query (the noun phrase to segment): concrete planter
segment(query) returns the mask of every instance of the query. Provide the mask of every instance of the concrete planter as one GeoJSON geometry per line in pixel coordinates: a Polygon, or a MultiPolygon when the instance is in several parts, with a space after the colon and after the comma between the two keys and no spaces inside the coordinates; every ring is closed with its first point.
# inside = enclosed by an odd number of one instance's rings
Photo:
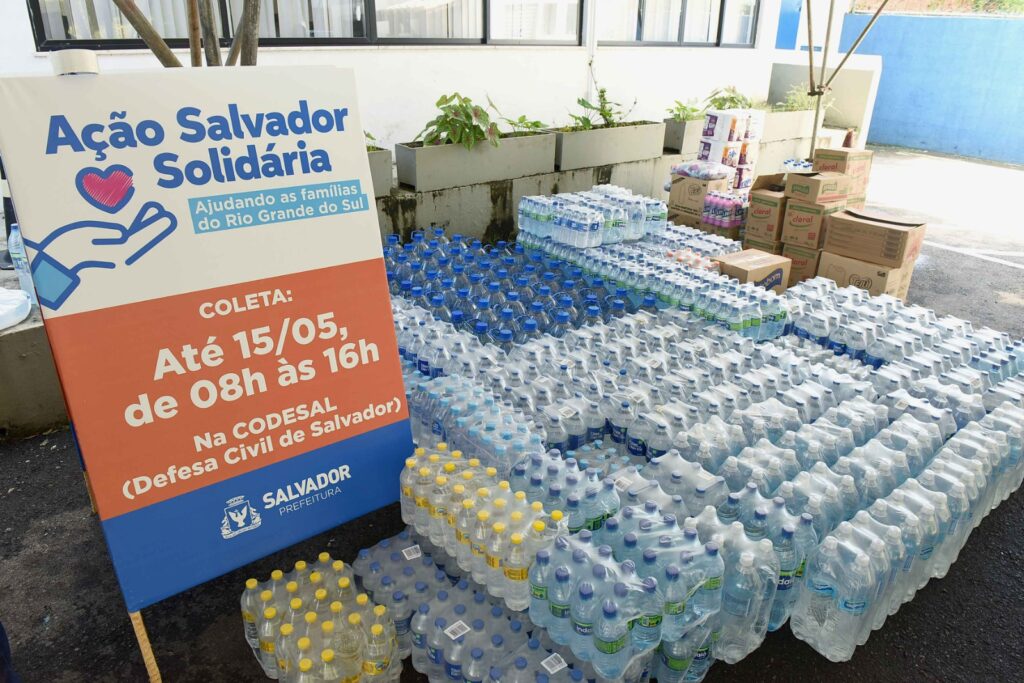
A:
{"type": "Polygon", "coordinates": [[[555,157],[556,166],[560,170],[568,170],[619,163],[643,160],[661,156],[665,137],[665,122],[637,122],[631,124],[608,128],[599,128],[577,131],[555,131],[557,137],[555,157]]]}
{"type": "Polygon", "coordinates": [[[677,121],[671,118],[664,121],[665,131],[663,147],[667,150],[684,155],[697,154],[702,128],[702,119],[686,121],[677,121]]]}
{"type": "Polygon", "coordinates": [[[768,141],[787,140],[799,138],[807,138],[811,136],[813,126],[814,110],[805,111],[779,112],[766,112],[763,135],[761,140],[768,141]]]}
{"type": "Polygon", "coordinates": [[[530,175],[553,172],[554,167],[556,136],[550,132],[501,138],[498,148],[482,141],[468,151],[464,146],[454,144],[425,146],[399,143],[395,148],[399,184],[410,186],[420,192],[518,178],[530,175]]]}
{"type": "Polygon", "coordinates": [[[375,197],[380,197],[389,195],[391,190],[393,177],[392,151],[383,149],[381,150],[368,151],[368,155],[373,188],[375,197]]]}

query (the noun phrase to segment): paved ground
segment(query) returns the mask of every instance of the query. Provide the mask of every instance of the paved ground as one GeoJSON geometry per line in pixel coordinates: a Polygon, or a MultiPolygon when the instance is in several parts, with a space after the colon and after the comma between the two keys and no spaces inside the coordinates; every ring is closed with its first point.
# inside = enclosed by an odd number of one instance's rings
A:
{"type": "MultiPolygon", "coordinates": [[[[90,511],[70,433],[66,430],[29,439],[0,443],[0,617],[11,635],[16,663],[26,682],[143,681],[144,670],[97,522],[90,511]]],[[[1024,510],[1024,493],[1001,505],[976,531],[946,578],[932,582],[868,641],[848,664],[831,664],[783,629],[743,662],[732,667],[717,664],[707,678],[709,682],[763,680],[899,681],[1018,681],[1024,668],[1024,643],[1019,632],[1024,620],[1024,603],[1019,596],[1024,574],[1019,526],[1024,510]]],[[[1012,222],[1014,191],[1023,186],[1024,170],[878,149],[869,200],[873,203],[930,216],[929,238],[915,273],[909,300],[1020,336],[1024,335],[1024,235],[1012,222]],[[957,186],[969,186],[973,205],[964,211],[953,194],[957,186]]],[[[166,681],[204,682],[262,680],[241,635],[237,601],[245,577],[267,575],[271,569],[327,549],[336,557],[351,560],[358,550],[400,530],[397,507],[392,506],[151,607],[143,612],[166,681]]]]}

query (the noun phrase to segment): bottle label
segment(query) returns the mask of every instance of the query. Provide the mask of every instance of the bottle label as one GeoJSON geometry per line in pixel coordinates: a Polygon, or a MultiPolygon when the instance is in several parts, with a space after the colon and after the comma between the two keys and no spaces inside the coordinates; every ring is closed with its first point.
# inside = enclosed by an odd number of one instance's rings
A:
{"type": "Polygon", "coordinates": [[[478,542],[472,542],[471,545],[471,553],[476,556],[481,557],[485,555],[483,546],[478,542]]]}
{"type": "Polygon", "coordinates": [[[809,589],[820,597],[825,598],[831,598],[834,594],[834,588],[829,584],[820,582],[813,580],[809,580],[807,583],[809,589]]]}
{"type": "Polygon", "coordinates": [[[722,581],[722,576],[716,576],[714,577],[707,577],[702,584],[702,589],[708,591],[717,590],[721,587],[722,581]]]}
{"type": "Polygon", "coordinates": [[[865,600],[849,600],[844,598],[839,601],[839,608],[843,611],[855,615],[862,615],[866,610],[869,603],[865,600]]]}
{"type": "Polygon", "coordinates": [[[576,634],[583,636],[590,636],[593,632],[593,623],[587,623],[581,622],[573,618],[572,621],[572,627],[576,634]]]}
{"type": "Polygon", "coordinates": [[[418,369],[420,373],[429,377],[431,369],[429,362],[421,358],[422,359],[418,359],[418,369]]]}
{"type": "Polygon", "coordinates": [[[261,639],[259,643],[259,649],[263,652],[272,655],[275,651],[275,642],[261,639]]]}
{"type": "Polygon", "coordinates": [[[462,621],[460,619],[444,630],[444,634],[453,640],[455,640],[471,631],[470,627],[462,621]]]}
{"type": "Polygon", "coordinates": [[[552,675],[566,668],[567,664],[563,658],[557,653],[553,653],[548,657],[541,661],[541,665],[552,675]]]}
{"type": "Polygon", "coordinates": [[[674,616],[681,614],[685,611],[686,601],[671,601],[665,603],[663,610],[665,615],[674,616]]]}
{"type": "Polygon", "coordinates": [[[411,638],[412,644],[415,648],[420,649],[426,649],[426,634],[413,631],[411,638]]]}
{"type": "Polygon", "coordinates": [[[799,579],[803,577],[805,571],[806,565],[806,559],[801,561],[801,562],[796,571],[796,578],[799,579]]]}
{"type": "Polygon", "coordinates": [[[451,527],[455,527],[456,523],[456,515],[453,511],[449,510],[446,519],[447,524],[451,527]]]}
{"type": "Polygon", "coordinates": [[[576,450],[580,448],[584,443],[584,439],[586,435],[586,434],[579,435],[569,434],[566,443],[567,450],[576,450]]]}
{"type": "Polygon", "coordinates": [[[469,542],[464,532],[460,529],[456,528],[455,531],[455,536],[458,543],[465,544],[469,542]]]}
{"type": "Polygon", "coordinates": [[[636,620],[638,625],[643,628],[658,628],[662,623],[662,614],[648,614],[642,615],[636,620]]]}
{"type": "Polygon", "coordinates": [[[927,545],[920,548],[920,558],[923,560],[927,560],[931,555],[934,549],[934,545],[927,545]]]}
{"type": "Polygon", "coordinates": [[[443,423],[439,420],[434,420],[432,424],[432,433],[436,436],[440,436],[443,441],[445,431],[443,425],[443,423]]]}
{"type": "MultiPolygon", "coordinates": [[[[707,646],[703,646],[696,651],[693,658],[694,663],[703,661],[709,658],[709,654],[710,648],[707,646]]],[[[718,640],[718,632],[712,633],[712,640],[713,642],[718,640]]]]}
{"type": "Polygon", "coordinates": [[[659,457],[664,455],[668,452],[667,449],[657,449],[648,445],[647,450],[646,456],[648,460],[652,460],[659,457]]]}
{"type": "Polygon", "coordinates": [[[418,544],[406,548],[401,551],[406,560],[412,560],[422,557],[422,552],[420,547],[418,544]]]}
{"type": "Polygon", "coordinates": [[[524,567],[504,567],[504,575],[508,580],[515,581],[525,581],[528,577],[528,568],[524,567]]]}
{"type": "Polygon", "coordinates": [[[570,608],[568,604],[564,604],[549,602],[549,610],[551,614],[557,618],[566,619],[569,617],[570,608]]]}
{"type": "Polygon", "coordinates": [[[625,443],[626,439],[626,428],[612,424],[610,432],[611,439],[616,443],[625,443]]]}
{"type": "Polygon", "coordinates": [[[363,660],[363,674],[370,676],[375,676],[383,674],[387,670],[390,663],[388,659],[376,659],[372,660],[363,660]]]}
{"type": "Polygon", "coordinates": [[[442,505],[434,505],[430,507],[430,515],[432,518],[439,519],[443,517],[447,518],[447,508],[442,505]]]}
{"type": "Polygon", "coordinates": [[[591,531],[595,531],[601,528],[605,519],[603,515],[596,516],[598,517],[587,519],[583,527],[591,531]]]}
{"type": "Polygon", "coordinates": [[[408,499],[413,499],[413,489],[407,486],[403,486],[401,490],[402,490],[402,496],[408,499]]]}
{"type": "Polygon", "coordinates": [[[415,498],[415,503],[417,507],[427,508],[429,511],[429,503],[426,497],[421,496],[415,498]]]}
{"type": "Polygon", "coordinates": [[[486,565],[493,569],[499,569],[501,566],[501,561],[500,557],[495,556],[488,554],[486,556],[486,565]]]}
{"type": "Polygon", "coordinates": [[[409,616],[402,619],[394,620],[395,631],[397,636],[402,636],[410,632],[412,613],[409,616]]]}
{"type": "Polygon", "coordinates": [[[546,586],[540,585],[535,584],[531,582],[530,584],[531,596],[533,599],[542,600],[546,601],[548,596],[548,590],[546,586]]]}
{"type": "Polygon", "coordinates": [[[605,430],[603,424],[601,427],[592,428],[588,428],[586,436],[586,439],[588,443],[601,439],[605,435],[605,430]]]}
{"type": "Polygon", "coordinates": [[[427,651],[428,657],[432,663],[439,665],[442,663],[441,656],[441,650],[432,646],[428,646],[427,651]]]}
{"type": "Polygon", "coordinates": [[[633,437],[627,437],[627,450],[630,455],[644,457],[646,453],[646,443],[644,439],[633,437]]]}
{"type": "Polygon", "coordinates": [[[661,655],[661,661],[665,667],[673,671],[684,672],[690,667],[693,658],[676,658],[667,653],[662,650],[661,655]]]}
{"type": "Polygon", "coordinates": [[[445,668],[447,675],[450,680],[462,682],[463,679],[462,674],[462,668],[461,664],[446,663],[445,668]]]}
{"type": "Polygon", "coordinates": [[[780,571],[779,578],[777,582],[777,591],[786,591],[793,588],[795,576],[795,570],[785,570],[780,571]]]}
{"type": "Polygon", "coordinates": [[[608,641],[596,636],[593,639],[594,646],[597,651],[604,654],[613,655],[623,650],[626,645],[628,638],[628,633],[612,641],[608,641]]]}

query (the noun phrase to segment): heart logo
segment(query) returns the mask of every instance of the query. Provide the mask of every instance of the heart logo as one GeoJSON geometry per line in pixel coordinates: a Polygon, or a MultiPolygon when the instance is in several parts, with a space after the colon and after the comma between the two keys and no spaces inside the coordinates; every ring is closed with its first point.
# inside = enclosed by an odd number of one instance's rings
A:
{"type": "Polygon", "coordinates": [[[117,164],[104,169],[90,167],[82,169],[77,175],[75,181],[76,188],[82,197],[91,205],[109,213],[116,213],[126,205],[134,193],[133,178],[133,172],[124,165],[117,164]]]}

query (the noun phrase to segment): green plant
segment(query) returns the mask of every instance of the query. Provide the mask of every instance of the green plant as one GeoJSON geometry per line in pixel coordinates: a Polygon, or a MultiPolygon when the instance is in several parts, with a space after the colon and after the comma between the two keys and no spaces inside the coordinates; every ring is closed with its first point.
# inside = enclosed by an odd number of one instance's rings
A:
{"type": "Polygon", "coordinates": [[[423,128],[414,140],[421,140],[424,145],[459,144],[470,150],[478,143],[486,141],[497,148],[500,135],[497,125],[484,108],[473,103],[471,99],[456,92],[451,94],[441,96],[435,104],[441,112],[423,128]]]}
{"type": "MultiPolygon", "coordinates": [[[[816,96],[808,94],[808,90],[806,84],[793,84],[787,92],[784,100],[776,103],[772,107],[772,111],[785,112],[813,110],[816,106],[816,96]]],[[[822,111],[826,111],[833,106],[834,99],[822,97],[822,111]]]]}
{"type": "Polygon", "coordinates": [[[366,147],[367,151],[379,151],[383,149],[376,144],[377,140],[374,135],[369,132],[364,131],[364,135],[366,140],[366,147]]]}
{"type": "Polygon", "coordinates": [[[524,114],[514,119],[504,116],[493,102],[488,95],[487,99],[488,107],[498,116],[499,120],[507,124],[513,133],[536,132],[550,127],[540,120],[529,120],[524,114]]]}
{"type": "Polygon", "coordinates": [[[583,110],[582,114],[569,114],[574,124],[573,127],[582,130],[588,130],[598,125],[602,125],[606,127],[613,127],[622,123],[623,119],[631,112],[636,103],[635,99],[629,110],[624,111],[621,104],[608,100],[606,88],[598,88],[598,101],[596,105],[583,98],[578,98],[577,103],[583,110]],[[600,124],[595,124],[595,117],[600,120],[600,124]]]}
{"type": "Polygon", "coordinates": [[[751,107],[751,99],[740,93],[735,86],[728,86],[726,87],[717,89],[710,94],[705,101],[706,103],[706,109],[715,109],[719,110],[728,109],[746,109],[751,107]]]}
{"type": "Polygon", "coordinates": [[[699,119],[703,117],[703,110],[698,107],[695,100],[691,100],[685,104],[678,100],[676,100],[673,106],[667,109],[667,111],[674,121],[681,122],[699,119]]]}

